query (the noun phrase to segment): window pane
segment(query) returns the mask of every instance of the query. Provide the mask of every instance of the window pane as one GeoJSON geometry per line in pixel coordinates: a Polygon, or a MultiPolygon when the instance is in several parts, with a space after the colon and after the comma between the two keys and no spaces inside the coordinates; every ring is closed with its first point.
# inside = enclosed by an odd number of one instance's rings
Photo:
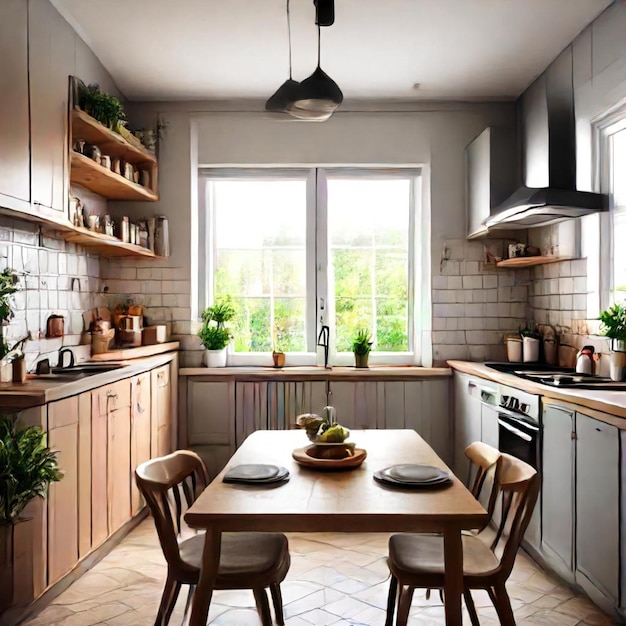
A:
{"type": "Polygon", "coordinates": [[[408,331],[411,312],[408,305],[409,283],[409,230],[411,181],[407,179],[332,179],[328,180],[328,230],[331,295],[334,299],[337,343],[337,351],[351,351],[351,338],[359,328],[366,327],[372,331],[375,351],[409,351],[408,331]]]}
{"type": "Polygon", "coordinates": [[[213,181],[211,202],[214,222],[214,293],[216,298],[230,295],[237,306],[238,316],[232,325],[236,351],[267,352],[272,350],[275,340],[284,351],[305,351],[306,269],[306,182],[297,180],[257,180],[233,179],[213,181]]]}
{"type": "Polygon", "coordinates": [[[614,300],[621,303],[626,297],[626,248],[623,244],[626,238],[626,129],[612,135],[612,157],[611,162],[612,184],[614,241],[613,248],[613,270],[614,300]]]}

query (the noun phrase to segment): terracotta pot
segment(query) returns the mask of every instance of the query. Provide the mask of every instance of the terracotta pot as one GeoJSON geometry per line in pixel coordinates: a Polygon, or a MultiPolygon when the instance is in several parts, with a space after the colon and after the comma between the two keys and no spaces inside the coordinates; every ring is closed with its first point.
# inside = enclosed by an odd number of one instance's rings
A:
{"type": "Polygon", "coordinates": [[[368,363],[369,353],[363,354],[356,354],[355,352],[355,364],[356,368],[368,368],[368,363]]]}
{"type": "Polygon", "coordinates": [[[278,352],[274,351],[272,354],[273,361],[275,369],[276,368],[280,368],[284,366],[285,362],[285,354],[282,352],[278,352]]]}

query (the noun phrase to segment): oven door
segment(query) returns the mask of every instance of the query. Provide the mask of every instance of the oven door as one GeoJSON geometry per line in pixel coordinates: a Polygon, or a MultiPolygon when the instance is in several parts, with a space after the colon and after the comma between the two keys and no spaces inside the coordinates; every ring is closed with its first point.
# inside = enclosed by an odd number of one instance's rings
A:
{"type": "Polygon", "coordinates": [[[511,412],[505,412],[500,409],[498,413],[499,443],[499,451],[510,454],[524,461],[536,469],[539,470],[539,436],[540,430],[539,425],[532,422],[511,412]]]}

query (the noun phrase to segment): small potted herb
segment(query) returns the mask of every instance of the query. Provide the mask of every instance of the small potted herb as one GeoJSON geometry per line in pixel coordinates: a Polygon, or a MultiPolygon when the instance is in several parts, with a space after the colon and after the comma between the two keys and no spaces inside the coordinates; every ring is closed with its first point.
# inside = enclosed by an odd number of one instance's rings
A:
{"type": "Polygon", "coordinates": [[[520,329],[520,334],[522,338],[523,350],[523,362],[535,362],[539,361],[539,350],[541,337],[534,322],[527,322],[525,327],[520,329]]]}
{"type": "Polygon", "coordinates": [[[616,303],[607,309],[601,312],[599,318],[601,323],[600,332],[610,340],[611,359],[610,364],[610,375],[612,380],[619,381],[625,380],[626,376],[626,307],[622,304],[616,303]]]}
{"type": "Polygon", "coordinates": [[[47,446],[46,434],[40,427],[18,427],[15,416],[0,416],[0,590],[0,614],[13,603],[15,549],[15,524],[27,522],[21,515],[27,504],[36,497],[45,497],[50,483],[61,480],[62,476],[57,464],[57,453],[50,450],[47,446]]]}
{"type": "Polygon", "coordinates": [[[226,364],[226,349],[232,338],[230,330],[226,328],[225,324],[236,316],[236,311],[229,297],[217,301],[213,306],[204,310],[202,314],[202,320],[203,324],[198,333],[203,345],[206,349],[204,361],[207,367],[224,367],[226,364]]]}
{"type": "Polygon", "coordinates": [[[357,331],[352,340],[352,350],[355,356],[355,366],[358,368],[368,368],[368,359],[372,344],[371,334],[368,328],[362,328],[357,331]]]}

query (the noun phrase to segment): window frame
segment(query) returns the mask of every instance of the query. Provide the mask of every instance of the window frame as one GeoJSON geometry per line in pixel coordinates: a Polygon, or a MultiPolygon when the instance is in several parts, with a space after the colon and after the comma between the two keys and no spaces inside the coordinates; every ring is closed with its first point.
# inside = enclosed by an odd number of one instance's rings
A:
{"type": "Polygon", "coordinates": [[[615,246],[615,210],[612,185],[612,137],[619,132],[626,132],[626,101],[603,117],[594,124],[596,158],[595,187],[599,192],[607,195],[609,199],[609,210],[601,214],[599,222],[600,229],[599,236],[599,311],[605,310],[615,302],[614,250],[615,246]]]}
{"type": "MultiPolygon", "coordinates": [[[[329,366],[345,366],[355,364],[352,352],[337,352],[335,348],[336,335],[332,308],[329,316],[327,181],[332,178],[349,178],[362,177],[370,179],[411,178],[411,191],[409,213],[409,282],[408,286],[409,312],[409,352],[371,352],[369,364],[398,365],[421,365],[426,357],[422,352],[424,334],[430,330],[430,325],[424,318],[424,300],[430,302],[430,297],[423,297],[430,288],[430,269],[422,266],[430,256],[429,250],[421,250],[425,242],[424,229],[430,232],[423,185],[424,169],[419,166],[357,166],[229,167],[212,166],[198,168],[198,254],[200,262],[198,276],[198,307],[199,313],[213,301],[213,277],[215,254],[215,215],[208,197],[211,180],[230,179],[306,179],[307,209],[306,222],[306,330],[307,352],[287,352],[287,366],[324,366],[323,349],[316,345],[322,323],[330,326],[329,366]]],[[[234,352],[229,347],[228,366],[272,366],[271,352],[234,352]]]]}

